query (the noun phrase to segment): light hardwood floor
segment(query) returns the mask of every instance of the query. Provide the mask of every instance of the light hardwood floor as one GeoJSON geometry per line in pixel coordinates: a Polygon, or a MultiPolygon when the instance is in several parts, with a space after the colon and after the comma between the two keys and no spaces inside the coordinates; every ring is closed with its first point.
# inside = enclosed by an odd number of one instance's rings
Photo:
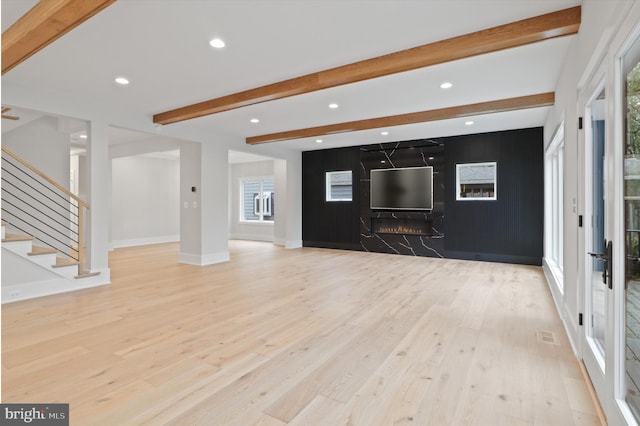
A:
{"type": "Polygon", "coordinates": [[[597,425],[598,418],[578,363],[572,352],[539,267],[307,248],[288,250],[265,243],[230,241],[231,262],[204,267],[177,264],[178,248],[176,243],[115,250],[110,257],[113,285],[2,306],[2,402],[68,402],[72,425],[396,425],[597,425]]]}

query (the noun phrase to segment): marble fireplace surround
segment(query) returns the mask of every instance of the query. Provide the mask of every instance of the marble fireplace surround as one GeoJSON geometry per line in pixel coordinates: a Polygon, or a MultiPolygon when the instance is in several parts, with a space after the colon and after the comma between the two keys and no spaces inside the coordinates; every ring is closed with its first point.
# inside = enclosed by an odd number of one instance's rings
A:
{"type": "Polygon", "coordinates": [[[432,140],[416,140],[363,146],[360,151],[360,243],[363,250],[368,251],[431,257],[444,257],[444,240],[445,236],[443,232],[444,208],[444,145],[432,140]],[[430,211],[375,210],[370,209],[370,173],[372,169],[433,166],[433,192],[434,208],[430,211]]]}

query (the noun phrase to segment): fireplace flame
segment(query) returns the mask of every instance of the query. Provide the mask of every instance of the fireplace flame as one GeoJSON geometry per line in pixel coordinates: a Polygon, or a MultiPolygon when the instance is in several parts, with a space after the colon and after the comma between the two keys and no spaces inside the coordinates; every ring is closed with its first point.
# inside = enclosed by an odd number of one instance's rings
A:
{"type": "Polygon", "coordinates": [[[414,227],[401,225],[395,226],[381,226],[377,227],[376,232],[382,233],[403,234],[424,234],[425,232],[424,230],[418,227],[414,227]]]}

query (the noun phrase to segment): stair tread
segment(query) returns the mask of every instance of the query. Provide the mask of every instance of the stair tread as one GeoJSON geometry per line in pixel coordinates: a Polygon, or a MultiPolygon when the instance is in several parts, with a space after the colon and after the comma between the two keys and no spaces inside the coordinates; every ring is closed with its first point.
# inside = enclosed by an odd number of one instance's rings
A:
{"type": "Polygon", "coordinates": [[[42,255],[49,254],[53,254],[57,253],[57,250],[48,247],[32,246],[32,248],[31,252],[27,253],[30,256],[42,255]]]}
{"type": "Polygon", "coordinates": [[[5,236],[2,240],[2,242],[7,242],[26,241],[32,241],[34,238],[30,236],[26,235],[14,234],[5,234],[5,236]]]}
{"type": "Polygon", "coordinates": [[[74,266],[79,264],[79,262],[75,260],[66,258],[57,257],[56,260],[56,264],[51,267],[57,268],[69,266],[74,266]]]}
{"type": "Polygon", "coordinates": [[[85,272],[80,274],[79,274],[74,277],[76,279],[80,279],[100,275],[100,272],[85,272]]]}

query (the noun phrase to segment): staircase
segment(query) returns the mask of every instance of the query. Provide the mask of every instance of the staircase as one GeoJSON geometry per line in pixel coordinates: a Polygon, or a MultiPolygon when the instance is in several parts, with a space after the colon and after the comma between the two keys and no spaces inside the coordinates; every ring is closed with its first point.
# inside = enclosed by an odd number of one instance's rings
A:
{"type": "Polygon", "coordinates": [[[99,273],[88,271],[85,244],[84,218],[90,205],[2,145],[2,275],[2,303],[9,302],[85,288],[108,283],[108,277],[98,278],[99,273]]]}
{"type": "Polygon", "coordinates": [[[59,255],[58,251],[52,248],[34,245],[34,236],[7,233],[6,230],[10,225],[6,222],[2,220],[2,248],[10,251],[24,258],[65,278],[69,278],[80,279],[99,275],[99,272],[78,272],[78,268],[79,262],[73,259],[67,258],[59,255]]]}
{"type": "Polygon", "coordinates": [[[78,272],[78,261],[63,256],[55,249],[38,245],[33,236],[12,233],[11,225],[2,220],[1,232],[2,236],[2,303],[7,303],[103,285],[103,280],[98,279],[100,272],[78,272]]]}

